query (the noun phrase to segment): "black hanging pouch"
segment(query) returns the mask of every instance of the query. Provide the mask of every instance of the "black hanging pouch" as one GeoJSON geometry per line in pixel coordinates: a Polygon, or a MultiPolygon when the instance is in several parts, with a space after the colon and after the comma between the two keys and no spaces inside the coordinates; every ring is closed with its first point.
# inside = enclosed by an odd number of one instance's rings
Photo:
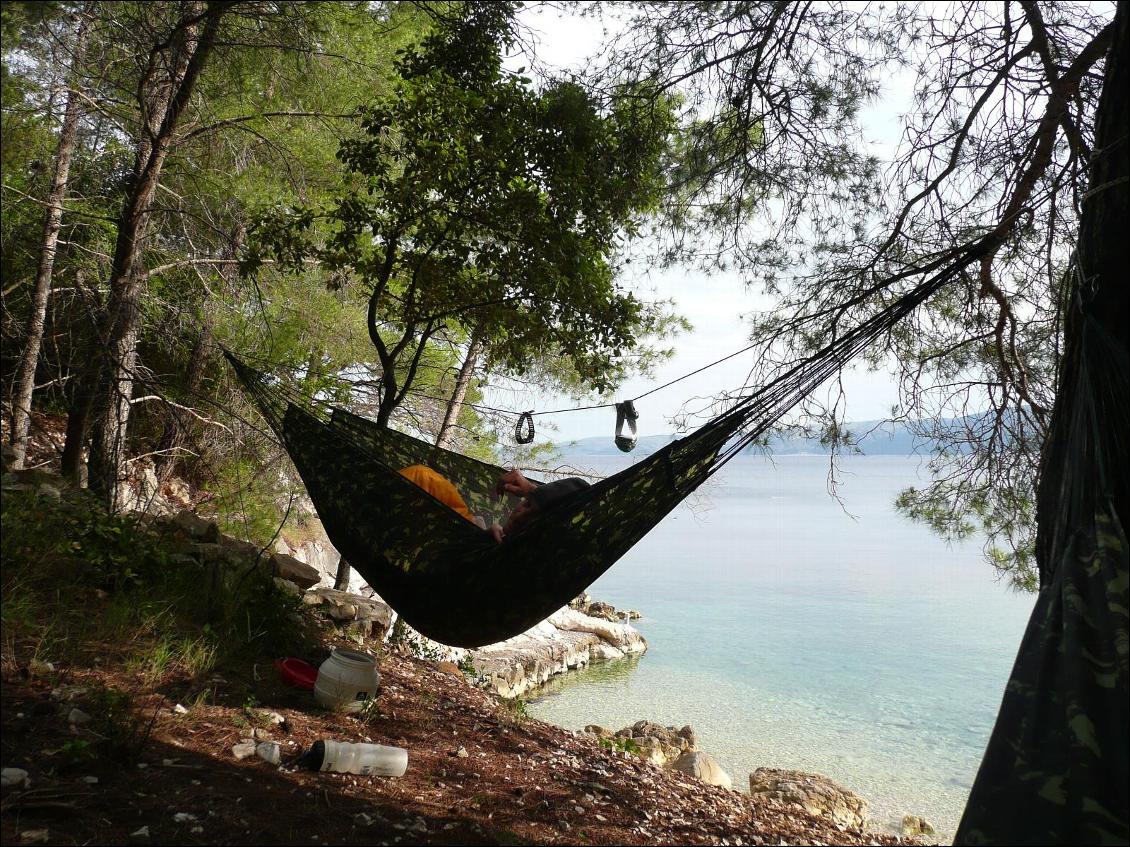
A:
{"type": "Polygon", "coordinates": [[[639,417],[632,400],[616,403],[617,416],[615,440],[616,446],[623,452],[631,452],[637,444],[637,421],[639,417]],[[622,430],[626,421],[630,431],[630,436],[625,436],[622,430]]]}

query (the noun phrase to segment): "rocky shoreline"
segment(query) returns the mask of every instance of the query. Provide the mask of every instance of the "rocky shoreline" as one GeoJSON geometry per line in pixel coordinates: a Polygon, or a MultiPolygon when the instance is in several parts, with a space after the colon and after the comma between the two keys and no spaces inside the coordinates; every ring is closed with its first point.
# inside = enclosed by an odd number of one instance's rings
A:
{"type": "MultiPolygon", "coordinates": [[[[618,610],[585,594],[526,632],[505,641],[469,651],[436,643],[409,629],[402,649],[434,663],[437,669],[460,679],[470,674],[477,686],[507,700],[521,699],[555,677],[596,662],[616,660],[645,653],[648,643],[628,621],[641,617],[635,610],[618,610]]],[[[366,642],[387,642],[396,613],[370,590],[362,594],[335,590],[325,584],[329,573],[278,549],[261,563],[285,589],[302,597],[303,603],[332,623],[338,635],[365,647],[366,642]]],[[[583,732],[608,751],[629,755],[664,771],[681,774],[728,791],[736,791],[734,781],[708,752],[699,749],[693,727],[665,727],[643,719],[616,731],[589,724],[583,732]]],[[[748,794],[781,805],[801,809],[843,831],[866,831],[869,825],[867,800],[820,774],[786,769],[759,768],[748,775],[748,794]]],[[[187,549],[193,556],[256,555],[255,545],[222,535],[214,523],[187,511],[152,519],[188,541],[187,549]]],[[[935,834],[932,824],[917,815],[908,814],[902,819],[901,836],[928,840],[935,834]]]]}
{"type": "MultiPolygon", "coordinates": [[[[628,621],[639,618],[639,612],[618,610],[584,595],[532,629],[509,640],[472,651],[451,649],[414,635],[409,652],[432,661],[434,668],[460,680],[468,679],[502,699],[522,698],[553,677],[594,662],[614,660],[646,652],[647,642],[628,621]]],[[[324,583],[331,579],[327,569],[301,560],[311,552],[284,542],[269,554],[249,542],[223,535],[215,523],[186,509],[163,515],[145,517],[182,543],[179,557],[196,562],[256,563],[285,590],[302,598],[303,605],[332,623],[337,635],[360,644],[385,641],[392,627],[394,612],[377,597],[335,590],[324,583]]],[[[677,729],[642,720],[616,731],[590,724],[583,733],[604,750],[737,794],[732,779],[707,752],[698,749],[695,731],[688,726],[677,729]]],[[[761,767],[749,775],[748,796],[800,810],[813,817],[823,819],[840,832],[866,832],[868,825],[866,800],[818,774],[761,767]]],[[[38,495],[54,502],[60,498],[59,479],[50,473],[32,471],[4,475],[5,490],[34,489],[38,495]]],[[[901,833],[904,837],[929,838],[934,830],[922,817],[906,815],[901,833]]]]}

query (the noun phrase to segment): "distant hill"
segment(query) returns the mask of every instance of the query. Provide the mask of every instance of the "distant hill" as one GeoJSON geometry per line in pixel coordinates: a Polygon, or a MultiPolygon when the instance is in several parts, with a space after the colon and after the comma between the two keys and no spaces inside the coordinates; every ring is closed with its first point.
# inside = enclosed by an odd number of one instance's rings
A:
{"type": "MultiPolygon", "coordinates": [[[[857,440],[859,448],[865,455],[910,455],[929,451],[930,443],[912,434],[905,424],[875,421],[865,421],[848,424],[847,428],[857,440]]],[[[602,436],[585,438],[559,445],[564,458],[575,458],[622,455],[611,437],[602,436]]],[[[776,455],[828,454],[828,448],[820,444],[818,440],[793,436],[789,437],[776,437],[770,440],[771,452],[776,455]]],[[[633,452],[635,456],[646,456],[678,437],[672,434],[640,437],[633,452]]]]}

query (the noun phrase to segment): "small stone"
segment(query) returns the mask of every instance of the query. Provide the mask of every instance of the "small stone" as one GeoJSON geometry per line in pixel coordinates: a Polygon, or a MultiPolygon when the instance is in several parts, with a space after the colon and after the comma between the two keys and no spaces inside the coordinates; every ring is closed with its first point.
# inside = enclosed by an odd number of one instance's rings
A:
{"type": "Polygon", "coordinates": [[[196,826],[191,829],[192,833],[196,834],[200,834],[204,832],[204,828],[201,826],[196,826]]]}
{"type": "Polygon", "coordinates": [[[931,836],[936,834],[935,829],[925,818],[907,813],[902,820],[902,832],[905,837],[912,837],[931,836]]]}
{"type": "MultiPolygon", "coordinates": [[[[28,665],[28,670],[31,676],[42,676],[55,671],[55,666],[51,662],[38,659],[32,659],[28,665]]],[[[33,830],[29,832],[46,832],[46,830],[33,830]]]]}
{"type": "Polygon", "coordinates": [[[250,757],[256,754],[257,750],[257,745],[251,741],[242,741],[236,744],[231,748],[234,756],[237,760],[242,760],[250,757]]]}
{"type": "Polygon", "coordinates": [[[50,839],[49,830],[45,828],[44,829],[26,830],[20,833],[20,842],[23,844],[38,844],[47,843],[50,839]]]}
{"type": "Polygon", "coordinates": [[[607,818],[604,816],[600,814],[594,814],[595,819],[600,822],[603,822],[601,823],[607,822],[607,818]]]}
{"type": "Polygon", "coordinates": [[[25,769],[10,767],[4,768],[0,772],[0,786],[6,788],[19,786],[26,788],[30,785],[29,774],[25,769]]]}
{"type": "Polygon", "coordinates": [[[137,840],[146,840],[150,838],[149,826],[143,826],[130,834],[130,838],[137,840]]]}
{"type": "Polygon", "coordinates": [[[281,751],[278,743],[271,741],[265,741],[258,744],[255,748],[256,755],[261,759],[271,764],[278,765],[281,760],[281,751]]]}
{"type": "Polygon", "coordinates": [[[173,711],[177,714],[183,715],[189,713],[189,709],[183,705],[178,702],[174,707],[173,711]]]}
{"type": "Polygon", "coordinates": [[[460,746],[456,752],[456,756],[460,758],[465,758],[469,757],[469,753],[464,746],[460,746]]]}
{"type": "Polygon", "coordinates": [[[267,718],[272,724],[277,726],[286,723],[286,720],[283,716],[276,712],[270,712],[267,716],[267,718]]]}
{"type": "Polygon", "coordinates": [[[173,819],[175,823],[183,823],[194,822],[198,819],[194,814],[182,812],[174,813],[173,819]]]}
{"type": "Polygon", "coordinates": [[[99,777],[91,775],[89,776],[84,776],[79,778],[79,781],[89,785],[94,785],[99,783],[99,777]]]}
{"type": "Polygon", "coordinates": [[[354,815],[354,819],[355,825],[367,827],[373,825],[374,819],[366,813],[362,812],[354,815]]]}
{"type": "Polygon", "coordinates": [[[72,726],[76,726],[88,723],[92,720],[90,715],[77,708],[73,708],[68,715],[68,721],[72,726]]]}

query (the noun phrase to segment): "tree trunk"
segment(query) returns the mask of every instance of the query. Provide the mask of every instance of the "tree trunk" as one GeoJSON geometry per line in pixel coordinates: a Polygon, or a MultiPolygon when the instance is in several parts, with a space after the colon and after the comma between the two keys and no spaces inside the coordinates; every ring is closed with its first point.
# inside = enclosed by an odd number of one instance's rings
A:
{"type": "Polygon", "coordinates": [[[135,159],[134,178],[121,214],[109,282],[109,294],[99,336],[100,347],[94,351],[85,390],[78,393],[90,400],[91,445],[89,461],[90,486],[112,510],[117,508],[137,356],[137,341],[140,330],[140,301],[146,277],[141,262],[143,242],[147,231],[152,200],[179,121],[210,52],[221,19],[229,4],[188,4],[167,55],[158,49],[151,53],[151,71],[144,76],[140,96],[144,121],[135,159]],[[173,67],[166,77],[155,69],[166,59],[173,67]]]}
{"type": "Polygon", "coordinates": [[[335,590],[344,591],[348,591],[351,567],[347,560],[342,556],[340,556],[337,570],[333,587],[335,590]]]}
{"type": "MultiPolygon", "coordinates": [[[[181,451],[189,442],[189,435],[193,425],[187,415],[182,417],[178,411],[170,409],[170,415],[157,448],[158,455],[155,464],[155,473],[159,484],[165,483],[174,474],[181,451]]],[[[205,311],[203,322],[192,348],[187,365],[187,376],[185,386],[185,394],[189,402],[197,395],[203,381],[204,371],[208,364],[213,337],[212,317],[205,311]]]]}
{"type": "Polygon", "coordinates": [[[44,225],[42,244],[34,287],[31,311],[28,318],[26,345],[21,355],[13,387],[10,440],[14,451],[14,468],[24,468],[36,374],[43,336],[54,265],[79,117],[79,98],[75,90],[79,84],[79,73],[85,46],[89,21],[83,9],[76,31],[71,64],[67,79],[68,91],[64,116],[57,149],[55,173],[47,200],[48,208],[44,225]]]}
{"type": "Polygon", "coordinates": [[[443,448],[449,444],[454,434],[455,426],[463,406],[467,391],[483,346],[477,335],[473,334],[470,341],[466,356],[458,373],[453,393],[447,405],[444,418],[436,438],[436,446],[443,448]]]}

